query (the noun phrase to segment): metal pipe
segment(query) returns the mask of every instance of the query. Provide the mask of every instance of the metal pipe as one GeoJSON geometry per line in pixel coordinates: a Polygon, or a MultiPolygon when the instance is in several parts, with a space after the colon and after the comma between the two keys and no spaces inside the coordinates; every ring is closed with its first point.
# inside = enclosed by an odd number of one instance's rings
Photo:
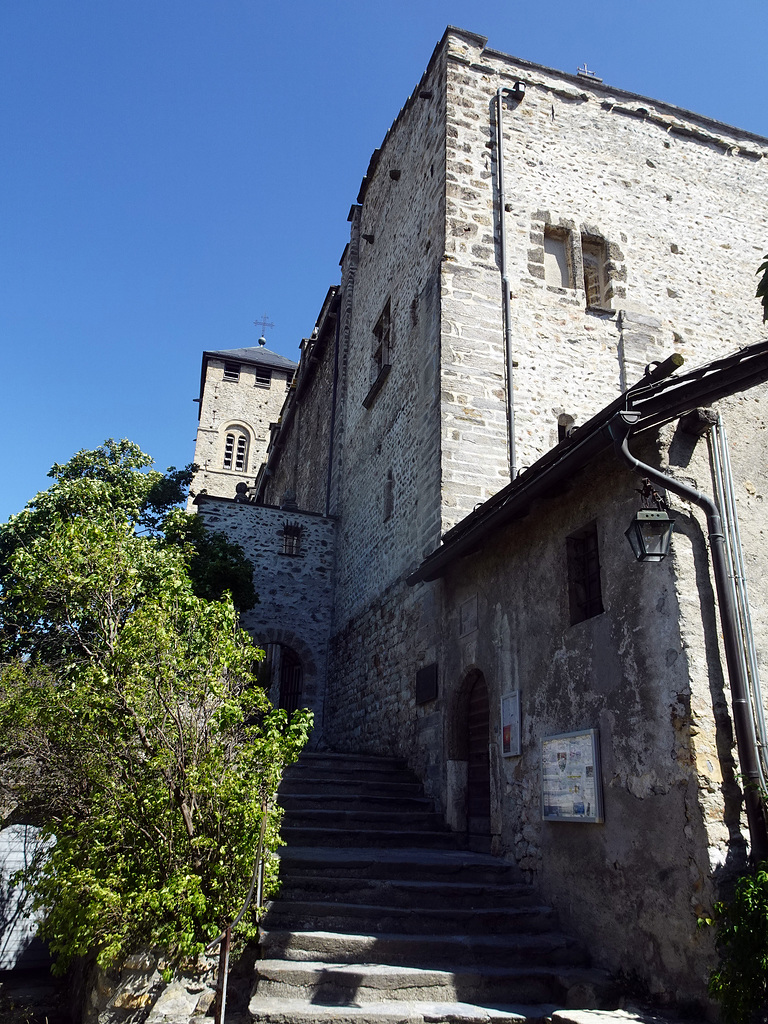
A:
{"type": "Polygon", "coordinates": [[[719,512],[713,500],[686,484],[635,458],[628,448],[629,435],[640,414],[635,412],[623,412],[616,415],[609,426],[617,454],[635,470],[653,482],[701,508],[706,513],[713,572],[715,581],[733,709],[733,716],[739,760],[746,783],[744,787],[744,796],[751,843],[751,854],[755,863],[768,859],[768,835],[763,804],[759,790],[760,772],[755,753],[747,682],[740,657],[738,635],[738,624],[729,584],[722,524],[719,512]]]}
{"type": "Polygon", "coordinates": [[[763,790],[768,790],[768,762],[765,757],[768,750],[768,741],[754,638],[746,577],[726,432],[722,417],[718,414],[717,422],[713,425],[710,437],[712,457],[718,494],[718,503],[725,519],[726,552],[729,559],[731,588],[736,606],[742,640],[741,651],[742,661],[749,686],[751,715],[757,763],[761,776],[760,783],[763,790]]]}
{"type": "Polygon", "coordinates": [[[505,354],[507,397],[508,439],[510,481],[514,481],[517,475],[515,443],[515,424],[511,311],[511,302],[507,263],[507,245],[505,215],[506,199],[504,177],[503,132],[503,93],[512,91],[509,87],[499,86],[496,96],[496,130],[499,203],[500,250],[503,310],[503,323],[505,343],[505,354]]]}

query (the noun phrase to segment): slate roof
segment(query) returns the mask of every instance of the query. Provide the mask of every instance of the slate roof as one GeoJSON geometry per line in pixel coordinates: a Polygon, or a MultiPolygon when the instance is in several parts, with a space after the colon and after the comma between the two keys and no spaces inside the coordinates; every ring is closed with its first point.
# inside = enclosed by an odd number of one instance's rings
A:
{"type": "Polygon", "coordinates": [[[233,361],[245,362],[285,370],[294,370],[298,364],[290,359],[272,351],[264,346],[254,346],[225,350],[208,350],[203,353],[204,360],[210,357],[233,361]]]}

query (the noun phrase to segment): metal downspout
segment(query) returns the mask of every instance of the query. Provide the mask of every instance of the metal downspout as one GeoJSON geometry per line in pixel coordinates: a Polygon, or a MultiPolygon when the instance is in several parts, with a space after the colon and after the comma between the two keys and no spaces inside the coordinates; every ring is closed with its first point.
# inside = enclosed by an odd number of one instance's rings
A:
{"type": "Polygon", "coordinates": [[[706,513],[711,556],[721,622],[731,694],[738,755],[744,779],[744,797],[750,836],[752,860],[756,863],[768,859],[768,836],[762,799],[759,791],[760,773],[754,742],[754,730],[749,703],[748,688],[739,647],[739,630],[728,575],[722,524],[719,512],[713,500],[691,487],[634,457],[627,446],[632,425],[639,419],[639,413],[623,412],[616,415],[608,426],[616,451],[629,466],[661,487],[699,506],[706,513]]]}
{"type": "Polygon", "coordinates": [[[512,91],[509,87],[499,86],[496,96],[496,130],[499,202],[500,250],[505,348],[508,430],[509,464],[510,480],[514,481],[517,475],[515,443],[515,419],[513,377],[512,332],[511,321],[511,301],[507,265],[507,244],[505,214],[506,200],[504,177],[503,132],[503,93],[512,91]]]}

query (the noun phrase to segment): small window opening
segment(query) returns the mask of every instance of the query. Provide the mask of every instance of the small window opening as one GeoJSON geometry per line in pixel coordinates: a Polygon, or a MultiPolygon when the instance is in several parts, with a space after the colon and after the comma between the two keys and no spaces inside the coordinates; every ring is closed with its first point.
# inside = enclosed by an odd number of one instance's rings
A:
{"type": "Polygon", "coordinates": [[[240,365],[235,363],[225,362],[224,369],[223,378],[225,381],[238,382],[240,374],[240,365]]]}
{"type": "Polygon", "coordinates": [[[282,553],[285,555],[297,555],[300,553],[302,528],[298,523],[286,523],[283,528],[282,538],[283,542],[282,553]]]}
{"type": "Polygon", "coordinates": [[[566,288],[571,288],[571,277],[567,254],[565,232],[545,228],[544,239],[544,263],[545,283],[552,286],[566,288]]]}
{"type": "Polygon", "coordinates": [[[558,442],[560,442],[570,435],[574,428],[574,417],[566,414],[561,414],[558,418],[558,442]]]}
{"type": "Polygon", "coordinates": [[[286,377],[286,382],[285,380],[286,387],[286,391],[290,391],[291,386],[292,382],[292,377],[289,373],[286,377]]]}
{"type": "Polygon", "coordinates": [[[385,522],[391,518],[394,510],[394,481],[392,468],[388,469],[384,486],[383,503],[383,519],[385,522]]]}
{"type": "Polygon", "coordinates": [[[593,308],[597,309],[606,308],[608,304],[607,289],[607,278],[605,260],[605,247],[603,241],[582,237],[582,253],[584,280],[584,286],[587,308],[593,308]]]}
{"type": "Polygon", "coordinates": [[[234,430],[225,434],[225,443],[223,463],[223,468],[243,473],[247,472],[248,460],[249,438],[243,431],[234,430]]]}
{"type": "Polygon", "coordinates": [[[257,366],[255,376],[255,382],[256,386],[264,388],[270,388],[272,379],[272,371],[270,368],[258,367],[257,366]]]}
{"type": "Polygon", "coordinates": [[[374,327],[373,332],[371,379],[375,380],[384,368],[390,364],[391,352],[391,313],[390,302],[388,301],[382,314],[374,327]]]}
{"type": "Polygon", "coordinates": [[[575,624],[597,615],[604,611],[602,602],[597,527],[594,523],[582,530],[568,537],[566,541],[571,625],[575,624]]]}

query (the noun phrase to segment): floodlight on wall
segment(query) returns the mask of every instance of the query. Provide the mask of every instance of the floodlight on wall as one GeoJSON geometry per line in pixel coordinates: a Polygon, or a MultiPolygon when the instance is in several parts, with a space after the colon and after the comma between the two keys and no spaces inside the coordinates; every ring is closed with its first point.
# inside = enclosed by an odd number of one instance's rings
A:
{"type": "Polygon", "coordinates": [[[645,562],[659,562],[669,553],[674,522],[669,515],[665,501],[652,486],[649,479],[645,478],[639,492],[641,496],[641,508],[633,519],[625,534],[637,560],[645,562]]]}

